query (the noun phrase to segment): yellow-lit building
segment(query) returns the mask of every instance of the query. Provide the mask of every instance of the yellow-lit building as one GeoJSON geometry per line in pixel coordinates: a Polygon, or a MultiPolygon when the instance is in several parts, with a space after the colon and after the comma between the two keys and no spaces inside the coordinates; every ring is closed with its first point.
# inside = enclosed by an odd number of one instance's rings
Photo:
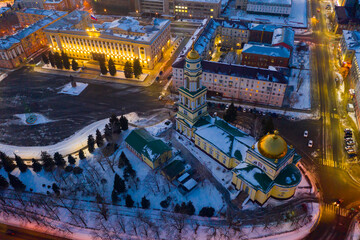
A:
{"type": "Polygon", "coordinates": [[[281,199],[286,199],[292,197],[294,194],[297,186],[301,180],[301,174],[296,165],[301,158],[295,151],[292,146],[288,146],[284,139],[279,135],[278,131],[275,130],[273,134],[268,134],[261,138],[257,143],[247,150],[244,162],[241,163],[233,169],[233,177],[232,182],[237,189],[244,191],[249,194],[249,196],[252,201],[256,201],[263,205],[269,197],[281,199]]]}
{"type": "Polygon", "coordinates": [[[287,145],[284,139],[276,131],[263,137],[256,143],[254,138],[221,119],[217,117],[210,117],[207,111],[206,95],[207,89],[201,83],[202,68],[200,55],[192,48],[185,60],[183,86],[179,88],[179,109],[176,119],[176,129],[185,136],[193,141],[197,147],[201,149],[209,155],[220,164],[233,171],[233,177],[232,182],[238,190],[245,191],[249,196],[252,201],[256,201],[262,204],[270,197],[285,199],[291,197],[295,193],[296,187],[301,182],[301,174],[296,164],[301,158],[292,147],[287,145]]]}
{"type": "Polygon", "coordinates": [[[171,158],[172,154],[171,148],[161,140],[153,138],[145,129],[136,129],[131,132],[125,140],[127,148],[131,151],[153,169],[154,169],[161,165],[171,158]]]}
{"type": "Polygon", "coordinates": [[[65,18],[44,29],[53,52],[60,51],[64,51],[69,57],[79,59],[107,60],[112,58],[116,64],[124,64],[128,61],[132,61],[138,58],[143,67],[151,70],[162,57],[163,53],[170,44],[170,20],[153,18],[152,22],[146,22],[130,17],[123,17],[112,22],[92,23],[89,13],[82,11],[74,11],[65,18]]]}

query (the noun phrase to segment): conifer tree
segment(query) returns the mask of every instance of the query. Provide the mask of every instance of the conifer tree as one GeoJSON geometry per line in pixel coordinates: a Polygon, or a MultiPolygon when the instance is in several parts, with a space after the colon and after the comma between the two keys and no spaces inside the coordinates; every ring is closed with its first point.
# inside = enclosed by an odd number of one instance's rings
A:
{"type": "Polygon", "coordinates": [[[42,57],[42,61],[46,64],[49,64],[49,59],[44,52],[41,56],[42,57]]]}
{"type": "Polygon", "coordinates": [[[43,163],[44,170],[48,172],[52,171],[54,169],[55,165],[55,163],[52,157],[45,151],[43,152],[41,152],[41,159],[43,163]]]}
{"type": "Polygon", "coordinates": [[[90,153],[93,153],[95,149],[95,141],[92,135],[89,135],[88,138],[88,142],[87,140],[88,145],[88,149],[90,153]]]}
{"type": "Polygon", "coordinates": [[[234,122],[236,119],[237,111],[233,103],[231,103],[229,107],[226,111],[224,116],[224,120],[228,122],[234,122]]]}
{"type": "Polygon", "coordinates": [[[59,53],[57,52],[55,52],[54,56],[55,64],[58,69],[62,69],[63,68],[63,64],[62,59],[59,53]]]}
{"type": "Polygon", "coordinates": [[[4,189],[8,188],[9,184],[7,180],[2,176],[0,174],[0,190],[4,190],[4,189]]]}
{"type": "Polygon", "coordinates": [[[116,67],[113,60],[110,58],[108,62],[108,66],[109,72],[112,76],[115,76],[117,71],[116,72],[116,67]]]}
{"type": "Polygon", "coordinates": [[[133,169],[131,164],[129,163],[128,163],[124,170],[123,175],[123,176],[126,182],[129,178],[130,177],[134,179],[135,179],[136,175],[136,173],[134,169],[133,169]]]}
{"type": "Polygon", "coordinates": [[[21,172],[23,173],[27,171],[27,165],[26,165],[21,157],[15,154],[15,160],[18,167],[21,172]]]}
{"type": "Polygon", "coordinates": [[[3,165],[6,172],[8,172],[8,173],[13,171],[16,167],[16,166],[13,161],[13,160],[10,159],[5,153],[1,152],[0,153],[0,159],[3,165]]]}
{"type": "Polygon", "coordinates": [[[112,140],[112,131],[109,124],[106,124],[104,130],[104,132],[105,138],[107,142],[112,142],[113,138],[112,140]]]}
{"type": "Polygon", "coordinates": [[[98,147],[102,147],[104,144],[103,137],[100,131],[97,129],[96,132],[96,143],[98,147]]]}
{"type": "Polygon", "coordinates": [[[124,70],[124,74],[126,78],[132,78],[132,71],[133,73],[132,69],[132,65],[130,61],[128,61],[125,63],[124,70]]]}
{"type": "Polygon", "coordinates": [[[80,160],[86,159],[86,157],[83,150],[81,149],[79,152],[79,156],[80,160]]]}
{"type": "Polygon", "coordinates": [[[142,208],[147,209],[150,207],[150,201],[144,196],[142,199],[141,203],[142,207],[142,208]]]}
{"type": "Polygon", "coordinates": [[[133,71],[135,78],[139,78],[139,77],[142,73],[142,67],[140,63],[139,59],[135,59],[133,65],[133,71]]]}
{"type": "Polygon", "coordinates": [[[53,68],[55,67],[55,59],[54,54],[50,51],[48,56],[49,60],[50,63],[53,68]]]}
{"type": "Polygon", "coordinates": [[[108,71],[106,67],[105,62],[106,61],[102,60],[100,61],[99,62],[100,70],[101,74],[106,75],[108,71]]]}
{"type": "Polygon", "coordinates": [[[118,199],[118,194],[114,188],[111,195],[111,196],[113,204],[117,203],[118,199]]]}
{"type": "Polygon", "coordinates": [[[64,68],[68,70],[70,69],[70,62],[68,57],[66,53],[62,51],[61,54],[61,60],[62,58],[64,68]]]}
{"type": "Polygon", "coordinates": [[[75,164],[76,162],[75,158],[70,154],[69,156],[68,154],[68,160],[69,164],[75,164]]]}
{"type": "Polygon", "coordinates": [[[120,120],[120,125],[122,130],[127,130],[128,128],[128,122],[127,118],[123,115],[121,116],[119,122],[120,120]]]}
{"type": "Polygon", "coordinates": [[[134,203],[134,202],[129,194],[127,194],[125,201],[126,207],[133,207],[134,203]]]}
{"type": "Polygon", "coordinates": [[[118,167],[121,168],[130,164],[129,161],[124,153],[125,152],[122,152],[119,158],[118,167]]]}
{"type": "Polygon", "coordinates": [[[57,151],[54,155],[54,159],[55,163],[58,167],[64,167],[66,163],[62,155],[58,152],[57,151]]]}
{"type": "Polygon", "coordinates": [[[79,66],[76,60],[74,59],[72,59],[72,65],[71,63],[72,67],[72,70],[77,71],[79,67],[79,66]]]}
{"type": "Polygon", "coordinates": [[[53,183],[52,188],[52,189],[57,196],[61,195],[60,194],[60,189],[56,183],[53,183]]]}
{"type": "Polygon", "coordinates": [[[117,193],[122,193],[126,191],[126,186],[124,180],[117,174],[115,174],[114,181],[114,188],[117,193]]]}
{"type": "Polygon", "coordinates": [[[40,172],[42,170],[42,166],[38,161],[33,158],[32,161],[32,165],[34,172],[40,172]]]}
{"type": "Polygon", "coordinates": [[[9,173],[8,172],[9,182],[10,180],[10,185],[17,191],[23,191],[27,188],[26,187],[20,179],[19,179],[15,176],[9,173]]]}

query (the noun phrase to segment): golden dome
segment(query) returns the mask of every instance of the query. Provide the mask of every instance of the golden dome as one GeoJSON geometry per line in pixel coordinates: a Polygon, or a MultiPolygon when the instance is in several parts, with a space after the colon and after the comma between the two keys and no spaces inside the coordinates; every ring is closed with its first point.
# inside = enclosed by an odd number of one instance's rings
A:
{"type": "Polygon", "coordinates": [[[279,137],[279,133],[276,129],[273,134],[269,134],[269,133],[261,138],[258,143],[258,149],[260,153],[261,154],[265,157],[272,159],[279,159],[285,156],[287,152],[287,144],[285,140],[280,136],[279,137]]]}
{"type": "Polygon", "coordinates": [[[192,48],[187,55],[187,58],[192,60],[196,60],[196,59],[200,58],[199,54],[194,48],[194,42],[192,45],[192,48]]]}

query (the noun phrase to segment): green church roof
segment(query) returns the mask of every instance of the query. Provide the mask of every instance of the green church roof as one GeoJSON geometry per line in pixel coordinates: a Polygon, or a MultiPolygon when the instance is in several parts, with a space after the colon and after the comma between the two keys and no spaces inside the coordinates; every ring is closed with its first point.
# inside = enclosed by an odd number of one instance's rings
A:
{"type": "Polygon", "coordinates": [[[131,146],[134,150],[148,158],[148,159],[153,162],[163,153],[171,150],[171,148],[161,140],[157,139],[156,139],[149,134],[145,129],[136,129],[131,132],[125,140],[125,142],[131,146]]]}

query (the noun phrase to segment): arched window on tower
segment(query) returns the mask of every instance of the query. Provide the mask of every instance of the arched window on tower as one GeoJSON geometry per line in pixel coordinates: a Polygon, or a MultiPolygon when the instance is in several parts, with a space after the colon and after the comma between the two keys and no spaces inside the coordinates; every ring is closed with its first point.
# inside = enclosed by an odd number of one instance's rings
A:
{"type": "Polygon", "coordinates": [[[200,87],[200,77],[198,77],[196,81],[196,89],[199,89],[200,87]]]}
{"type": "Polygon", "coordinates": [[[187,76],[185,79],[184,87],[188,89],[189,89],[189,79],[187,76]]]}

